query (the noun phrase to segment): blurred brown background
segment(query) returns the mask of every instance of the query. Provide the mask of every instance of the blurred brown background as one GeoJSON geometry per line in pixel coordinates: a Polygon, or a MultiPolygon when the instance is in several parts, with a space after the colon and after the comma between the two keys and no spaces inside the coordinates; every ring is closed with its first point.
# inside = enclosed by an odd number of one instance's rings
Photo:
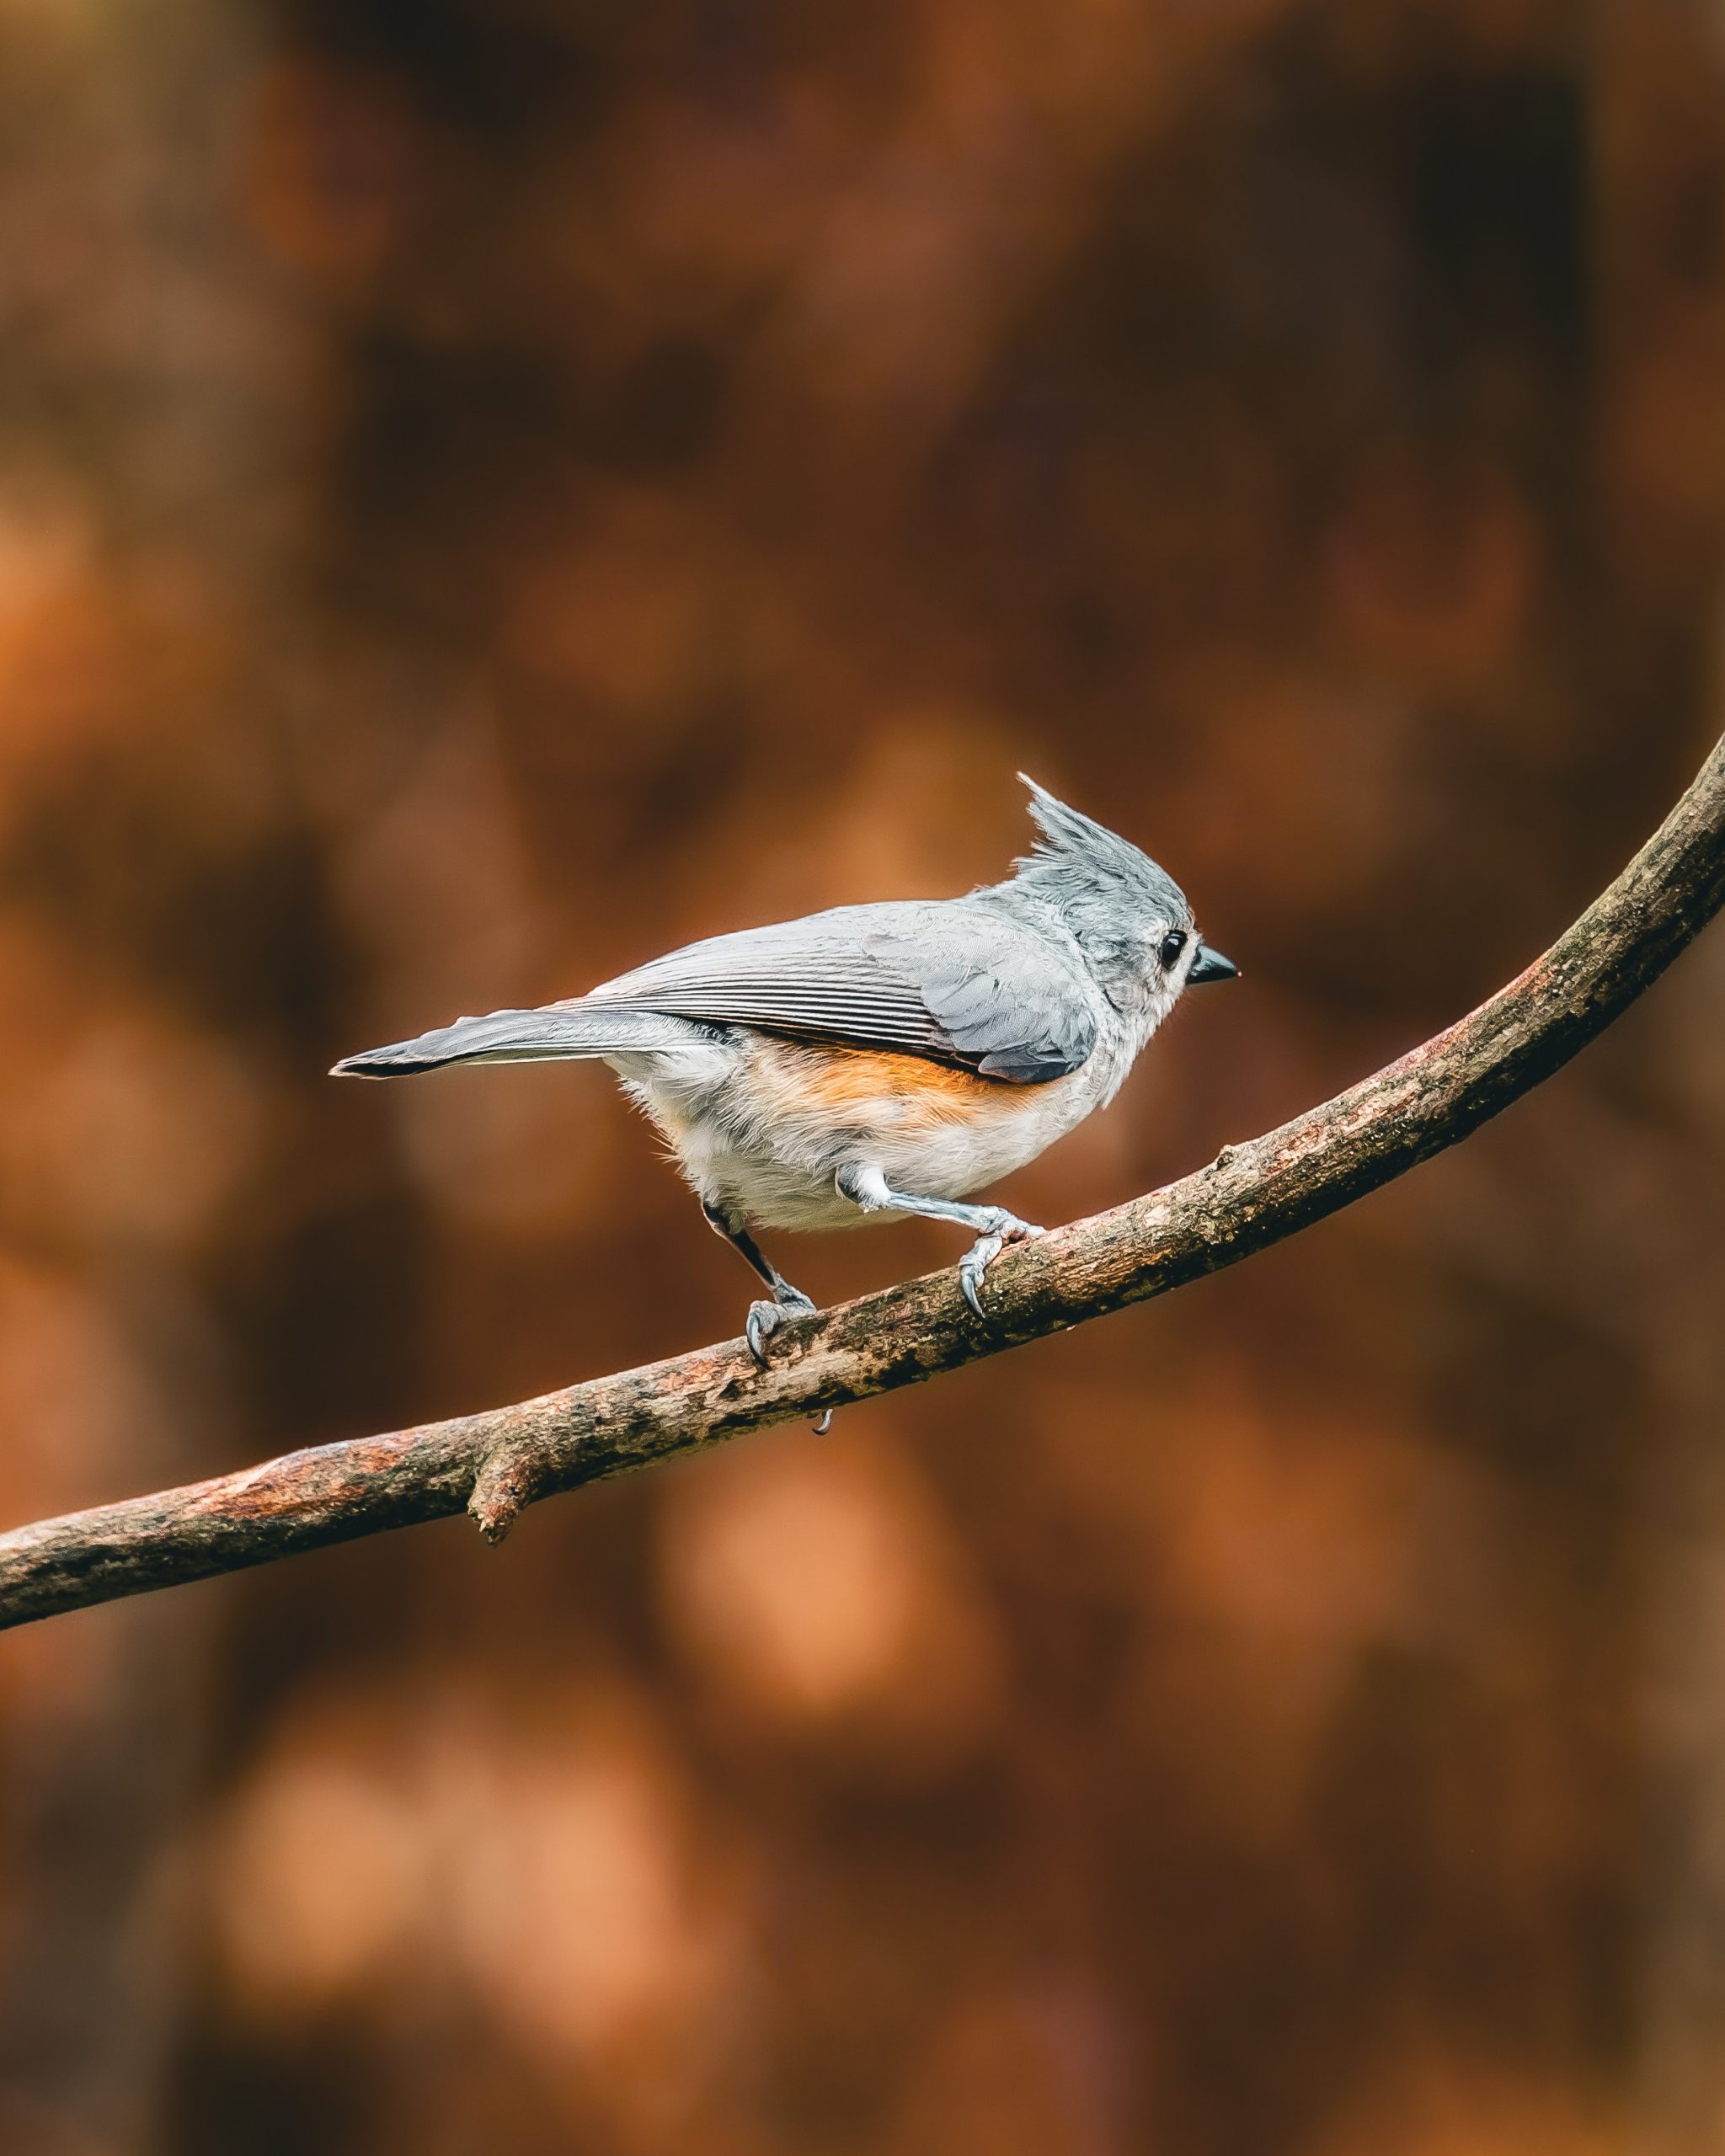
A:
{"type": "MultiPolygon", "coordinates": [[[[668,0],[630,9],[580,0],[0,0],[0,1511],[8,1524],[339,1436],[491,1404],[735,1331],[750,1283],[596,1070],[475,1071],[385,1090],[328,1083],[332,1057],[468,1011],[567,993],[678,940],[843,899],[962,889],[1023,844],[1021,765],[1145,843],[1178,875],[1245,984],[1184,1010],[1119,1105],[1012,1187],[1032,1217],[1067,1219],[1164,1180],[1365,1072],[1493,988],[1567,921],[1657,820],[1711,740],[1725,499],[1725,17],[1712,0],[668,0]]],[[[1716,931],[1599,1049],[1461,1151],[1236,1274],[929,1389],[542,1509],[496,1555],[457,1523],[47,1625],[0,1641],[0,2144],[10,2156],[1576,2156],[1725,2149],[1724,933],[1716,931]]],[[[921,1225],[778,1251],[825,1298],[954,1259],[959,1240],[921,1225]]]]}

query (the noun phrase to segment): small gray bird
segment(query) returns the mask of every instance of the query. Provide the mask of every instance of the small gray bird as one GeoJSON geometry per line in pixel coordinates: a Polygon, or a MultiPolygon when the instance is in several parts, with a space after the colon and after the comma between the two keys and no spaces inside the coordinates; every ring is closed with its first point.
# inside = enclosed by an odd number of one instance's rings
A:
{"type": "Polygon", "coordinates": [[[962,1202],[970,1193],[1027,1163],[1114,1096],[1139,1054],[1188,985],[1234,978],[1237,968],[1201,941],[1183,893],[1145,853],[1027,779],[1040,839],[1008,880],[954,899],[857,905],[693,943],[564,1002],[475,1017],[339,1061],[333,1074],[391,1078],[460,1063],[598,1059],[608,1064],[669,1142],[712,1227],[734,1245],[771,1291],[749,1310],[746,1339],[761,1364],[776,1326],[815,1305],[780,1274],[751,1238],[750,1225],[801,1230],[847,1226],[897,1212],[961,1224],[977,1238],[959,1267],[963,1294],[980,1318],[984,1271],[1004,1246],[1043,1232],[1001,1208],[962,1202]]]}

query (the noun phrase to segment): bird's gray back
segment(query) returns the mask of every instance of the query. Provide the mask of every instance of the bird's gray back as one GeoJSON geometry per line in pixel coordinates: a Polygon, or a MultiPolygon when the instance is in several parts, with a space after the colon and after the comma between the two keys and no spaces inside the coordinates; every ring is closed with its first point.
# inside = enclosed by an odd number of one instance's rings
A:
{"type": "Polygon", "coordinates": [[[577,1006],[624,1008],[928,1058],[1014,1084],[1044,1083],[1076,1070],[1090,1055],[1109,1009],[1076,945],[1060,926],[989,890],[955,900],[882,902],[841,908],[692,943],[594,989],[577,1006]]]}

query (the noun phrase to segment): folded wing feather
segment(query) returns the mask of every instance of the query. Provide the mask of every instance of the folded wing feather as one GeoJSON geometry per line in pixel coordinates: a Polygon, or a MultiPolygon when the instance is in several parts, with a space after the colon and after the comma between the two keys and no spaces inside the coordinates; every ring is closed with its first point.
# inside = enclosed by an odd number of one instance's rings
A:
{"type": "Polygon", "coordinates": [[[996,913],[951,905],[861,905],[692,944],[602,985],[563,1009],[626,1008],[925,1057],[1012,1082],[1043,1083],[1078,1069],[1092,1050],[1097,1029],[1093,989],[1057,943],[996,913]]]}

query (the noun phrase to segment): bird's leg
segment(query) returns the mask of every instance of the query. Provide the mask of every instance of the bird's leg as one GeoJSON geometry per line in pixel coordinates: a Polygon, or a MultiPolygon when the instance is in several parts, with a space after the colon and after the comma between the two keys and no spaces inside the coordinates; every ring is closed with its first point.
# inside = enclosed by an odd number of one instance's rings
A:
{"type": "Polygon", "coordinates": [[[1006,1245],[1039,1236],[1045,1231],[1001,1208],[912,1195],[891,1189],[878,1168],[846,1167],[839,1171],[835,1181],[841,1193],[867,1210],[890,1209],[966,1226],[975,1230],[977,1239],[959,1262],[960,1286],[967,1303],[979,1318],[985,1317],[980,1291],[986,1267],[1006,1245]]]}
{"type": "Polygon", "coordinates": [[[750,1305],[745,1326],[745,1339],[757,1363],[764,1369],[767,1364],[766,1343],[774,1331],[789,1318],[811,1314],[818,1308],[810,1298],[784,1279],[748,1233],[739,1217],[703,1198],[702,1212],[712,1229],[732,1244],[772,1292],[772,1299],[758,1299],[750,1305]]]}

